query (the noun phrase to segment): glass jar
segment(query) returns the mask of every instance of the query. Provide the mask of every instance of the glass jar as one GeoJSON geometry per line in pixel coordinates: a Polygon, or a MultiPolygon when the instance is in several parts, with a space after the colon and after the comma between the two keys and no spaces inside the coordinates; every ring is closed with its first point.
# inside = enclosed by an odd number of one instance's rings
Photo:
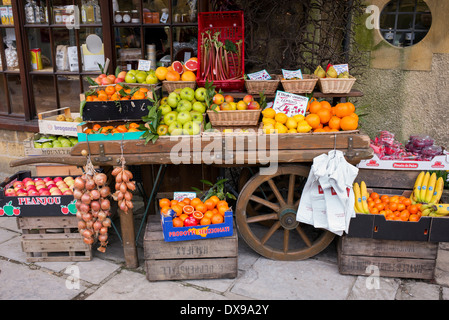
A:
{"type": "Polygon", "coordinates": [[[115,11],[115,22],[117,23],[121,23],[123,20],[123,16],[122,11],[115,11]]]}
{"type": "Polygon", "coordinates": [[[140,19],[138,10],[132,10],[131,13],[131,23],[140,23],[140,19]]]}
{"type": "Polygon", "coordinates": [[[131,17],[131,12],[129,11],[123,11],[122,14],[123,12],[122,18],[123,16],[123,22],[126,23],[130,23],[132,18],[131,17]]]}
{"type": "Polygon", "coordinates": [[[143,13],[143,17],[144,21],[145,24],[149,24],[154,23],[153,20],[153,14],[155,13],[151,12],[146,11],[146,12],[143,13]]]}

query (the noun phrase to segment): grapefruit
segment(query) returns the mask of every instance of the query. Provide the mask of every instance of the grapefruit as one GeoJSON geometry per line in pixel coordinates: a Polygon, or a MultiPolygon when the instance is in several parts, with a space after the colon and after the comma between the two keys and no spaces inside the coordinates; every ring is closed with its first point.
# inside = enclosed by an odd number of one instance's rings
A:
{"type": "Polygon", "coordinates": [[[197,62],[196,58],[192,58],[188,60],[185,64],[185,68],[190,71],[196,71],[198,66],[198,62],[197,62]]]}
{"type": "Polygon", "coordinates": [[[183,67],[182,63],[179,61],[174,61],[171,66],[172,66],[173,70],[177,71],[180,75],[182,74],[184,70],[183,67]]]}

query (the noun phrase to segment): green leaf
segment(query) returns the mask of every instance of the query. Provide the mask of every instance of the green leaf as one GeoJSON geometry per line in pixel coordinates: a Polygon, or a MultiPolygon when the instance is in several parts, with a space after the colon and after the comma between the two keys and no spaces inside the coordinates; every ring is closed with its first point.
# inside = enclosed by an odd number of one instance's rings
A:
{"type": "Polygon", "coordinates": [[[121,71],[119,66],[117,66],[115,70],[115,76],[116,78],[121,71]]]}
{"type": "Polygon", "coordinates": [[[93,86],[97,86],[98,84],[91,78],[87,76],[86,78],[89,84],[93,86]]]}
{"type": "Polygon", "coordinates": [[[237,53],[237,48],[235,44],[231,41],[228,39],[226,39],[225,42],[225,50],[230,52],[237,53]]]}
{"type": "Polygon", "coordinates": [[[200,180],[200,182],[203,182],[201,183],[208,185],[213,186],[215,185],[211,182],[207,180],[202,180],[204,179],[200,180]]]}
{"type": "Polygon", "coordinates": [[[101,74],[104,74],[104,68],[102,64],[101,66],[101,64],[97,62],[98,67],[99,66],[101,74]]]}
{"type": "Polygon", "coordinates": [[[79,112],[80,110],[79,114],[80,112],[80,117],[82,117],[83,113],[83,109],[86,103],[86,100],[84,100],[80,102],[80,108],[79,112]]]}

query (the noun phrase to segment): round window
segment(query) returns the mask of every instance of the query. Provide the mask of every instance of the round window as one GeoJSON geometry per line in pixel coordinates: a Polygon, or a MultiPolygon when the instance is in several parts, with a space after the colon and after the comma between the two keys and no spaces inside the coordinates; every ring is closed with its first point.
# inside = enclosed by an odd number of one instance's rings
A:
{"type": "Polygon", "coordinates": [[[432,20],[432,16],[429,8],[423,0],[390,0],[380,14],[380,31],[384,39],[391,44],[395,46],[402,47],[411,46],[421,41],[427,34],[431,26],[432,20]]]}

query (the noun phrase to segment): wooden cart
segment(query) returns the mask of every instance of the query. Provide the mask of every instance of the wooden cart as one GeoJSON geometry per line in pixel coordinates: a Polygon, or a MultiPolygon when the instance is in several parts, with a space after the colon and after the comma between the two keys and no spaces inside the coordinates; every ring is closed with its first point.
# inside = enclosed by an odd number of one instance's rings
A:
{"type": "MultiPolygon", "coordinates": [[[[106,168],[119,165],[122,151],[127,165],[176,164],[180,161],[184,164],[207,164],[225,167],[245,167],[240,176],[240,193],[236,203],[235,214],[236,223],[239,233],[252,249],[265,257],[278,260],[294,260],[305,259],[315,255],[327,247],[334,238],[334,234],[324,230],[319,230],[296,221],[296,213],[303,186],[306,182],[313,158],[334,149],[343,151],[348,162],[356,165],[360,160],[372,158],[373,153],[368,136],[359,132],[349,132],[305,134],[290,134],[268,135],[260,134],[242,135],[192,136],[161,138],[154,143],[144,144],[143,140],[81,142],[72,148],[71,155],[58,157],[36,156],[13,161],[10,165],[15,166],[42,163],[56,163],[81,166],[86,165],[86,157],[82,155],[83,150],[89,151],[93,164],[106,168]],[[261,169],[272,170],[266,174],[261,169]]],[[[138,263],[133,218],[132,213],[125,214],[119,210],[120,221],[125,259],[128,267],[137,267],[138,263]]]]}

